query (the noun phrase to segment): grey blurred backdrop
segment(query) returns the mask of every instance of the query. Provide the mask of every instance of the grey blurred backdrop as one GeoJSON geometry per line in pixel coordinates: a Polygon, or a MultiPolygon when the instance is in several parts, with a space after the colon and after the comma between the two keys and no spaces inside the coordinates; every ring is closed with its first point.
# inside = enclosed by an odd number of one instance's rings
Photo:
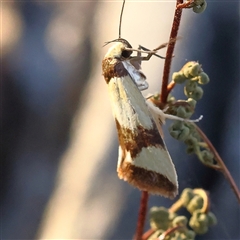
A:
{"type": "MultiPolygon", "coordinates": [[[[117,178],[116,170],[118,145],[116,132],[107,93],[107,87],[101,75],[101,61],[108,47],[102,47],[104,42],[117,38],[121,1],[32,1],[1,2],[1,87],[1,145],[1,239],[131,239],[135,231],[140,197],[140,192],[117,178]]],[[[189,60],[199,61],[212,80],[204,89],[204,96],[197,106],[196,118],[203,113],[204,117],[199,124],[221,155],[237,183],[240,187],[239,138],[239,37],[239,1],[208,1],[208,9],[202,14],[198,15],[189,10],[184,10],[179,35],[183,38],[177,42],[172,71],[177,71],[189,60]]],[[[205,235],[196,239],[240,239],[239,227],[240,213],[236,198],[222,174],[203,166],[196,157],[186,155],[185,146],[170,137],[165,126],[165,140],[178,172],[180,192],[186,187],[203,188],[210,191],[212,210],[220,222],[205,235]]],[[[122,34],[135,48],[140,44],[149,48],[153,48],[168,40],[176,1],[127,1],[123,17],[122,34]]],[[[164,61],[154,58],[142,65],[151,88],[143,94],[159,91],[164,61]]],[[[149,206],[171,206],[173,201],[160,197],[150,196],[149,206]]],[[[183,98],[182,89],[177,87],[174,91],[176,97],[183,98]]],[[[150,227],[147,220],[146,230],[150,227]]]]}

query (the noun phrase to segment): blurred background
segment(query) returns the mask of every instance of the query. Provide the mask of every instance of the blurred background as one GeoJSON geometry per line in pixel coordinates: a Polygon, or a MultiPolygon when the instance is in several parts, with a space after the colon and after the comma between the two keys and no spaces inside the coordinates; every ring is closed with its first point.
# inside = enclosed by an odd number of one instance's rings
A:
{"type": "MultiPolygon", "coordinates": [[[[101,72],[101,61],[109,46],[103,47],[103,43],[117,38],[120,12],[123,1],[6,1],[1,3],[1,132],[2,136],[1,159],[1,182],[2,186],[1,203],[1,239],[131,239],[135,231],[140,198],[140,192],[118,178],[116,171],[118,151],[117,135],[107,93],[107,88],[101,72]]],[[[171,72],[179,71],[186,62],[192,60],[199,61],[210,78],[210,83],[204,87],[204,96],[197,106],[196,118],[201,114],[205,116],[199,124],[219,152],[236,182],[240,187],[239,94],[239,37],[239,3],[235,1],[208,1],[208,6],[205,12],[197,15],[190,10],[184,10],[179,34],[182,38],[177,43],[171,72]]],[[[185,188],[203,188],[210,191],[211,207],[218,220],[218,225],[210,229],[208,233],[196,239],[239,239],[240,210],[236,198],[222,174],[203,166],[195,156],[188,156],[185,152],[185,146],[170,137],[165,126],[165,140],[178,173],[180,192],[185,188]]],[[[167,41],[169,37],[176,1],[127,1],[123,15],[122,34],[135,48],[140,44],[151,49],[167,41]]],[[[148,62],[144,62],[142,66],[151,87],[144,94],[160,91],[163,63],[163,59],[153,58],[148,62]]],[[[160,197],[150,196],[149,206],[171,206],[174,201],[160,197]]],[[[173,93],[178,98],[184,98],[182,88],[177,86],[173,93]]],[[[150,229],[148,220],[145,229],[150,229]]],[[[164,55],[166,50],[161,50],[160,54],[164,55]]]]}

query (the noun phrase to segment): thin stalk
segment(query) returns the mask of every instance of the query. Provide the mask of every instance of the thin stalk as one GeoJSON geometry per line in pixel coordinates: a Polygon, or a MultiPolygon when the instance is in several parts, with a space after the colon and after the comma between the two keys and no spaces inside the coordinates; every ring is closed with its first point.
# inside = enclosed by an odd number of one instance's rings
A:
{"type": "Polygon", "coordinates": [[[221,171],[229,183],[232,189],[236,196],[239,203],[240,203],[240,192],[231,174],[224,163],[224,162],[214,147],[211,142],[198,126],[195,124],[196,129],[203,140],[205,142],[206,142],[209,148],[214,155],[214,158],[219,166],[221,167],[217,169],[217,170],[221,171]]]}
{"type": "Polygon", "coordinates": [[[135,240],[142,240],[142,237],[144,230],[145,221],[147,212],[148,200],[149,196],[148,192],[144,191],[142,191],[140,206],[138,218],[136,233],[134,239],[135,240]]]}
{"type": "Polygon", "coordinates": [[[162,82],[161,95],[161,99],[160,99],[162,103],[166,103],[167,102],[168,92],[168,84],[170,71],[172,59],[176,41],[171,41],[172,39],[176,39],[177,37],[178,32],[180,24],[182,13],[182,8],[177,8],[178,5],[183,3],[183,0],[177,0],[176,3],[176,7],[174,15],[174,18],[170,35],[169,42],[170,42],[167,48],[166,58],[165,60],[163,74],[162,82]]]}

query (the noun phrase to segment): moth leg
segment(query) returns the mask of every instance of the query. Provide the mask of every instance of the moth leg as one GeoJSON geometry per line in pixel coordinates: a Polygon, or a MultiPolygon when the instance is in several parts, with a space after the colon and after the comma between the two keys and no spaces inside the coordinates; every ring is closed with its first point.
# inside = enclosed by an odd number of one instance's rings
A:
{"type": "Polygon", "coordinates": [[[177,120],[185,122],[189,122],[194,123],[194,122],[198,122],[203,118],[202,114],[198,119],[190,120],[192,119],[186,119],[173,115],[167,114],[162,110],[155,106],[150,100],[146,100],[148,107],[154,118],[155,119],[157,119],[163,123],[165,122],[165,119],[177,120]]]}
{"type": "MultiPolygon", "coordinates": [[[[139,44],[138,50],[140,51],[137,51],[137,56],[131,57],[130,61],[133,66],[135,66],[135,68],[139,70],[140,69],[141,69],[142,56],[141,53],[142,55],[141,49],[139,44]]],[[[147,51],[149,51],[148,49],[147,51]]]]}
{"type": "MultiPolygon", "coordinates": [[[[141,49],[141,45],[139,45],[138,49],[126,48],[124,49],[128,51],[133,51],[137,52],[137,56],[134,56],[130,57],[130,61],[133,62],[134,60],[134,62],[138,61],[136,62],[146,61],[150,59],[151,57],[151,56],[155,55],[158,49],[158,48],[155,50],[143,50],[141,49]],[[144,57],[142,55],[141,57],[141,53],[144,53],[148,55],[144,57]]],[[[158,55],[157,55],[157,56],[161,57],[158,55]]]]}
{"type": "Polygon", "coordinates": [[[173,39],[172,38],[169,42],[161,44],[161,45],[156,48],[152,50],[150,50],[146,48],[141,45],[139,45],[138,49],[141,50],[145,51],[148,55],[146,57],[142,57],[141,60],[142,61],[148,61],[153,55],[158,57],[162,59],[165,59],[165,57],[163,57],[157,54],[156,51],[157,51],[163,48],[167,47],[167,45],[169,45],[171,43],[176,41],[177,40],[179,39],[177,38],[173,39]]]}
{"type": "MultiPolygon", "coordinates": [[[[153,55],[158,57],[162,59],[165,59],[165,57],[163,57],[155,53],[152,54],[150,53],[145,57],[146,58],[142,60],[146,60],[146,61],[150,59],[153,55]]],[[[139,45],[138,49],[140,49],[146,51],[151,51],[149,49],[144,47],[141,45],[139,45]]],[[[155,50],[154,48],[153,52],[155,50]]]]}
{"type": "Polygon", "coordinates": [[[136,64],[139,66],[141,66],[141,62],[143,61],[147,61],[154,55],[160,58],[165,59],[165,58],[155,53],[158,50],[150,50],[140,45],[139,45],[138,49],[139,51],[135,50],[137,51],[137,55],[130,58],[132,59],[130,60],[133,65],[138,69],[140,69],[140,67],[137,67],[136,64]],[[147,53],[147,56],[142,56],[142,53],[147,53]],[[143,50],[145,51],[142,51],[143,50]]]}

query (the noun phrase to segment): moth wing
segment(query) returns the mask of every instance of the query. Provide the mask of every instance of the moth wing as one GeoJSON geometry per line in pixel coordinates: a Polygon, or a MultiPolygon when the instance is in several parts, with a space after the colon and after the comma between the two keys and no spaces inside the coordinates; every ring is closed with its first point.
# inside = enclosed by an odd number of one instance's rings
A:
{"type": "Polygon", "coordinates": [[[178,192],[178,187],[176,171],[159,131],[144,98],[138,88],[129,75],[122,77],[114,77],[109,81],[108,86],[113,112],[115,119],[118,132],[119,145],[119,154],[117,170],[119,178],[123,179],[143,191],[147,191],[154,194],[158,194],[172,198],[176,196],[178,192]]]}

